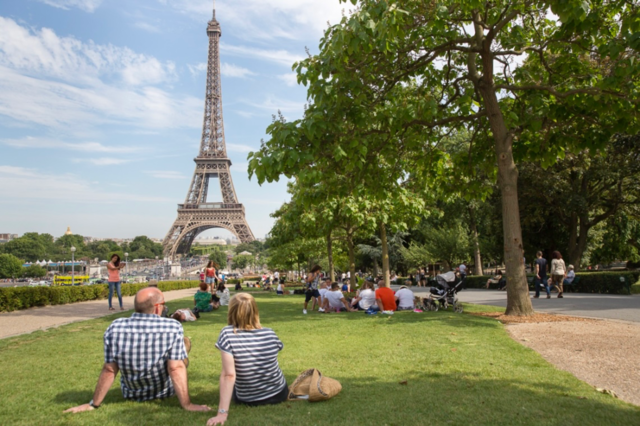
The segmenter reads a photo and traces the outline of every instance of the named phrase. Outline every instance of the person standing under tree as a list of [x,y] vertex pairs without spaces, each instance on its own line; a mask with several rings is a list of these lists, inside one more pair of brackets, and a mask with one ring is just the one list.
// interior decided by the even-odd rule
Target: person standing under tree
[[539,298],[540,292],[540,287],[544,286],[547,294],[547,298],[550,298],[550,289],[547,283],[547,263],[546,259],[542,257],[543,253],[539,250],[536,254],[535,267],[535,273],[536,275],[534,281],[535,290],[535,294],[534,298]]
[[311,270],[309,274],[306,279],[306,284],[307,288],[305,292],[305,300],[304,305],[303,314],[307,314],[307,310],[308,302],[313,298],[312,310],[315,310],[317,304],[319,304],[319,300],[320,294],[318,289],[321,276],[321,268],[319,265],[315,265]]
[[123,262],[121,262],[121,257],[117,254],[113,254],[110,261],[107,266],[108,272],[108,284],[109,288],[108,301],[109,310],[114,310],[112,303],[112,299],[115,288],[118,298],[121,311],[124,310],[122,299],[121,282],[119,271],[127,265]]

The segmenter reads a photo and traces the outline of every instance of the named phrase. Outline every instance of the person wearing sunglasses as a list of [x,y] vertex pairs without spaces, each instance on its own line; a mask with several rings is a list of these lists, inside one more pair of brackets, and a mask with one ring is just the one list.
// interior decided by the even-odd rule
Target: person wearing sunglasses
[[176,395],[183,409],[190,411],[210,411],[209,406],[190,403],[187,378],[188,354],[191,342],[186,338],[181,324],[174,319],[161,317],[165,306],[164,296],[158,288],[148,287],[137,292],[134,300],[135,312],[129,318],[118,318],[109,326],[104,335],[104,346],[105,362],[101,372],[91,402],[64,411],[70,413],[76,413],[98,409],[102,404],[118,373],[121,373],[121,389],[123,397],[128,400],[143,401],[162,399]]

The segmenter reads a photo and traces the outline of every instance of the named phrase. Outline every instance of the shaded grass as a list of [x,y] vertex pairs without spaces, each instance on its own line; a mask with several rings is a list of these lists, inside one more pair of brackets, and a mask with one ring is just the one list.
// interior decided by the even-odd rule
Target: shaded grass
[[[403,312],[390,316],[382,315],[301,313],[302,297],[256,293],[263,325],[274,329],[286,346],[278,358],[289,383],[303,370],[314,367],[343,383],[343,392],[325,403],[289,402],[276,406],[251,408],[232,405],[228,424],[379,424],[398,425],[443,424],[503,425],[561,425],[640,424],[640,408],[599,393],[570,374],[556,369],[535,353],[510,339],[500,323],[491,319],[449,312],[423,313]],[[123,401],[117,382],[99,410],[75,415],[62,415],[63,409],[90,401],[102,363],[102,334],[110,322],[123,314],[110,316],[0,341],[0,424],[130,425],[163,424],[205,424],[211,413],[184,413],[175,398],[145,403]],[[185,333],[193,342],[189,372],[190,392],[193,402],[217,407],[220,357],[214,346],[220,329],[226,324],[226,307],[202,316],[198,322],[185,324]],[[465,305],[466,311],[500,311],[505,308]],[[193,305],[190,300],[168,302],[170,310]]]

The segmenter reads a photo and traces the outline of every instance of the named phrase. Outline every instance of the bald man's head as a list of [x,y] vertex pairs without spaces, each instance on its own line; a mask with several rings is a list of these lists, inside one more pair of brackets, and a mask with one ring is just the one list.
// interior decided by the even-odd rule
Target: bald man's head
[[164,298],[162,293],[159,289],[152,287],[148,287],[141,290],[136,294],[134,302],[135,312],[139,313],[148,314],[153,314],[154,312],[155,305],[163,302]]

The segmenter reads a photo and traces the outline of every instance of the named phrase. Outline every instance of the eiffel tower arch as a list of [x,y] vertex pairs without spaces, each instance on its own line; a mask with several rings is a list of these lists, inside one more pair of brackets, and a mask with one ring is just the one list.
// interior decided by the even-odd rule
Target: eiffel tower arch
[[[208,229],[221,228],[230,231],[242,242],[249,242],[255,239],[246,220],[244,206],[238,202],[230,171],[231,161],[227,156],[223,122],[219,43],[221,35],[220,23],[216,20],[214,5],[213,18],[208,24],[207,31],[209,46],[205,104],[203,129],[199,153],[195,160],[196,166],[184,204],[178,204],[178,216],[163,241],[164,256],[174,259],[176,255],[188,253],[197,235]],[[208,202],[209,183],[213,180],[218,180],[222,196],[222,202]]]

